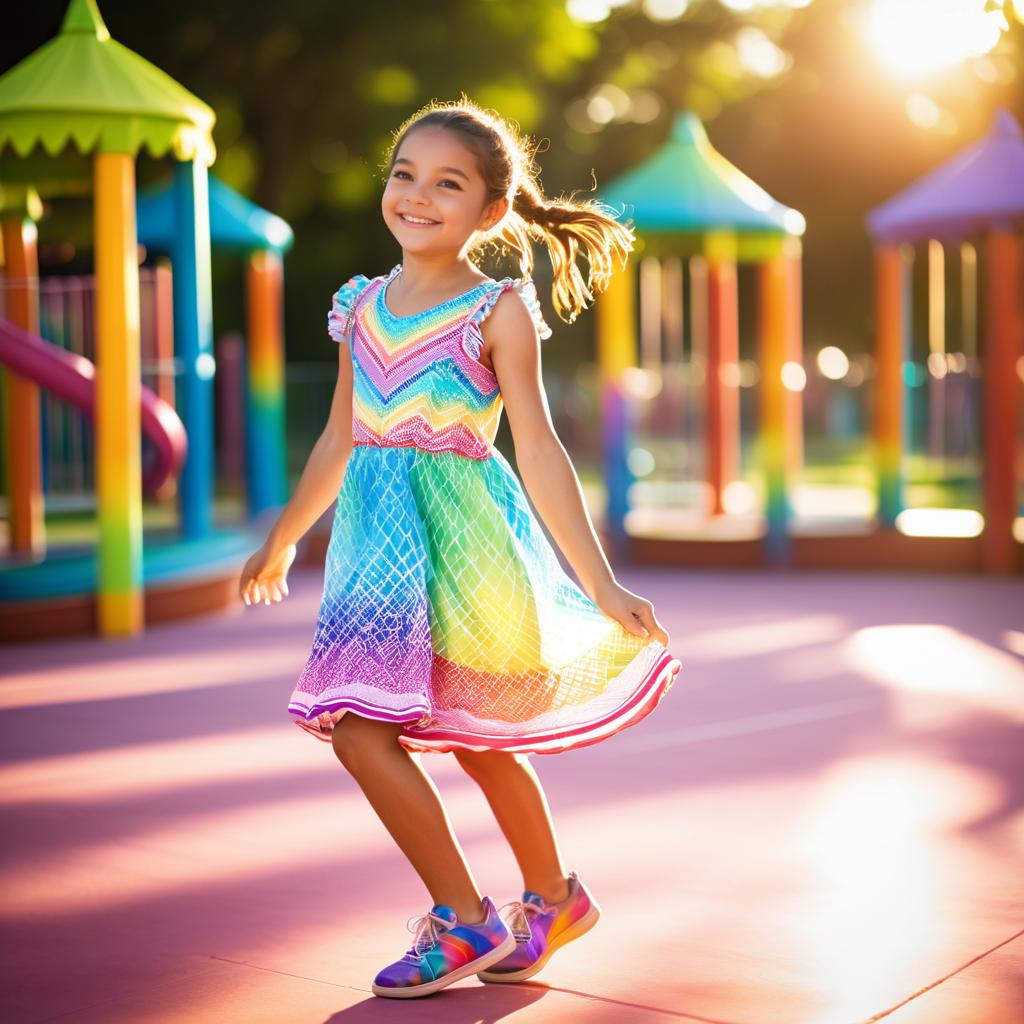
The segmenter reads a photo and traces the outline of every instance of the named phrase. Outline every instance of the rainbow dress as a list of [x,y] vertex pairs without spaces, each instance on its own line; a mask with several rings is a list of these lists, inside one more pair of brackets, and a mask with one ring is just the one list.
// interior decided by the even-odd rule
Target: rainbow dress
[[346,711],[402,725],[398,740],[410,751],[499,750],[524,753],[555,753],[597,742],[644,718],[667,692],[682,664],[657,640],[634,635],[600,610],[563,569],[532,510],[517,475],[493,443],[503,406],[497,378],[477,360],[483,343],[481,325],[501,294],[514,288],[530,310],[542,339],[549,336],[531,280],[489,279],[459,296],[412,316],[393,316],[386,303],[386,288],[402,269],[400,264],[385,276],[352,278],[336,293],[328,319],[329,336],[350,346],[353,370],[353,445],[336,504],[325,568],[324,589],[310,654],[288,704],[294,723],[327,742],[335,724]]

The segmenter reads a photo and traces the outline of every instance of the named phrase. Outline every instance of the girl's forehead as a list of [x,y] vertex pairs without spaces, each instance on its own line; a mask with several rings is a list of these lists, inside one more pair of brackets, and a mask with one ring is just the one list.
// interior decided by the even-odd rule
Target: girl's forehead
[[475,154],[461,141],[456,133],[440,126],[432,125],[414,129],[409,132],[394,154],[394,161],[407,160],[425,170],[445,166],[459,168],[468,175],[479,176]]

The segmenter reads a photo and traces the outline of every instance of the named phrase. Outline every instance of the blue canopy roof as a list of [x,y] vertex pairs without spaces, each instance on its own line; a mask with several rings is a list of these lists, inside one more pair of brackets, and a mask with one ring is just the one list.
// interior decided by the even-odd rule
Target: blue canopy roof
[[[246,250],[270,249],[280,252],[286,251],[293,245],[293,231],[284,220],[254,204],[211,174],[209,180],[211,246]],[[139,243],[161,251],[170,251],[175,227],[173,185],[169,183],[140,193],[137,202],[137,226]]]
[[683,233],[728,230],[743,232],[802,235],[805,229],[805,220],[799,212],[778,202],[712,147],[702,124],[695,114],[687,112],[676,116],[669,140],[638,167],[620,176],[599,192],[601,200],[615,206],[623,206],[625,215],[631,217],[640,233]]
[[870,212],[867,218],[869,229],[878,241],[896,243],[928,240],[957,239],[998,226],[1009,227],[1024,215],[1024,143],[1020,127],[1010,112],[1004,109],[999,111],[989,134]]

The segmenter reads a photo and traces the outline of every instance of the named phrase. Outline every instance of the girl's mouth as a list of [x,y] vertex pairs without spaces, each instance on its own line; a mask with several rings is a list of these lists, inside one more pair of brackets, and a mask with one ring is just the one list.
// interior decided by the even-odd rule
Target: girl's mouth
[[436,226],[439,222],[431,220],[427,218],[422,218],[411,215],[401,213],[397,216],[405,223],[415,227],[425,227]]

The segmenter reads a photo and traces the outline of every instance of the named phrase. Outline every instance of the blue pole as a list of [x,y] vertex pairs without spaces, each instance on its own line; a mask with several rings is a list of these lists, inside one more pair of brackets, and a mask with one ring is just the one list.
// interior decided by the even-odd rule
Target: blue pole
[[207,167],[200,159],[174,164],[174,194],[176,225],[172,254],[175,347],[183,368],[177,391],[181,398],[180,413],[188,435],[188,452],[180,481],[179,494],[182,536],[188,540],[203,537],[211,531],[213,494],[213,379],[215,364],[212,346],[212,296],[208,183]]

